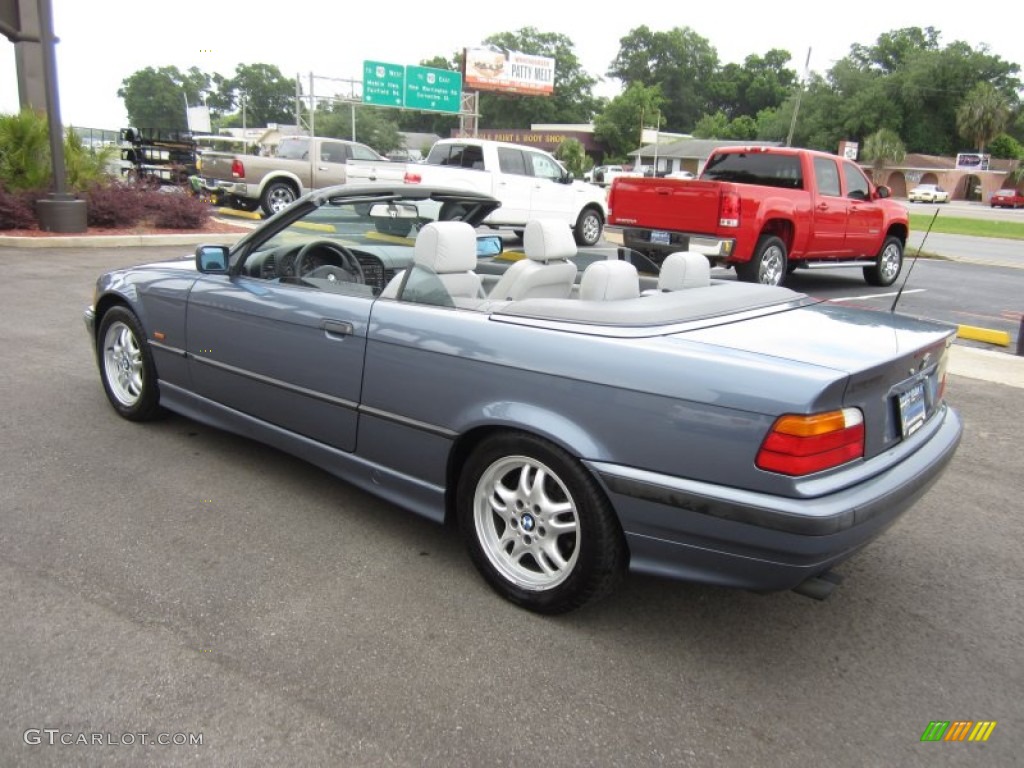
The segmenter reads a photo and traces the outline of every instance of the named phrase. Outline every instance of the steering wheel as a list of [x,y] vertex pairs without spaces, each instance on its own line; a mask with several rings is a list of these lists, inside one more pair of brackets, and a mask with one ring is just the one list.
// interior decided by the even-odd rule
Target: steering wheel
[[[365,277],[361,266],[355,255],[346,247],[328,240],[315,240],[308,243],[300,249],[295,258],[294,265],[295,278],[301,279],[308,276],[320,277],[316,273],[324,269],[324,276],[328,279],[340,279],[345,282],[365,284]],[[336,255],[340,263],[337,268],[327,265],[312,269],[307,275],[305,268],[305,263],[311,253],[319,249],[324,249]],[[341,274],[337,274],[340,267]]]

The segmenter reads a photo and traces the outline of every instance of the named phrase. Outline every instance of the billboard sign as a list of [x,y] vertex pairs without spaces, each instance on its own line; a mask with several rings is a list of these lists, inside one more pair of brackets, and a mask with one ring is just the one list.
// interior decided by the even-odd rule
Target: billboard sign
[[466,48],[464,59],[464,78],[467,89],[500,91],[533,95],[552,95],[554,88],[555,62],[553,58],[539,56],[513,51],[496,51],[486,48]]
[[989,170],[989,165],[990,155],[977,153],[959,153],[956,158],[956,170],[979,171],[985,171]]

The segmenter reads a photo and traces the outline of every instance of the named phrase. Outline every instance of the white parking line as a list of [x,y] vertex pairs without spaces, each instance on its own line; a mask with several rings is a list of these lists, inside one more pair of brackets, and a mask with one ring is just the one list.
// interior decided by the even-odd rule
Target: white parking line
[[[899,292],[891,292],[889,293],[877,294],[861,296],[841,297],[828,299],[829,302],[834,302],[857,301],[893,297],[899,295]],[[903,295],[924,292],[928,289],[909,289],[902,292]]]

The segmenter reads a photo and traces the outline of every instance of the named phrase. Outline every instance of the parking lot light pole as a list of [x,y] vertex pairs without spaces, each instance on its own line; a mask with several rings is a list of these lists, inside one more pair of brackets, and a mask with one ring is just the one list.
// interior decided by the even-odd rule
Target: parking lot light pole
[[66,191],[65,163],[62,125],[57,84],[55,45],[51,0],[37,0],[37,4],[43,53],[43,69],[54,186],[54,191],[45,198],[36,201],[40,230],[56,232],[84,232],[87,228],[87,207],[85,201],[77,199]]

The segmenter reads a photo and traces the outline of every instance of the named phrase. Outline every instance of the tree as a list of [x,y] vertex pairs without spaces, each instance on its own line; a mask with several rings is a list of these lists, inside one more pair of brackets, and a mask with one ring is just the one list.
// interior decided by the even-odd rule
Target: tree
[[124,80],[116,93],[124,102],[130,124],[146,133],[180,131],[187,130],[186,99],[192,104],[199,103],[203,94],[210,90],[210,78],[194,67],[186,74],[173,66],[157,68],[150,67],[136,72]]
[[752,116],[742,115],[731,121],[724,112],[720,111],[712,115],[706,115],[699,120],[693,131],[693,135],[698,138],[733,140],[752,140],[757,138],[758,128],[757,121]]
[[573,138],[566,138],[559,145],[554,153],[555,157],[559,159],[572,174],[577,178],[581,178],[587,170],[588,160],[585,150],[581,142]]
[[394,118],[397,113],[393,110],[364,105],[355,105],[355,136],[352,130],[352,113],[353,105],[337,102],[324,109],[318,109],[314,117],[315,132],[318,136],[355,140],[368,145],[383,154],[402,148],[403,141]]
[[798,81],[796,72],[785,66],[791,57],[787,51],[773,48],[763,56],[752,55],[747,56],[742,66],[730,63],[720,68],[710,83],[709,94],[712,111],[721,111],[730,119],[742,116],[753,117],[763,109],[779,107],[791,93]]
[[1024,146],[1013,137],[1003,132],[991,140],[988,145],[988,150],[992,157],[1006,159],[1024,159]]
[[220,103],[226,104],[233,110],[241,111],[244,104],[246,126],[264,126],[274,123],[294,123],[296,84],[294,79],[285,77],[276,66],[267,64],[239,64],[233,77],[221,80],[218,95]]
[[653,32],[646,26],[640,26],[620,39],[620,49],[607,74],[622,81],[627,88],[631,85],[658,86],[665,99],[663,112],[667,131],[690,132],[701,116],[713,111],[714,94],[712,84],[719,68],[718,53],[707,40],[688,27],[672,29],[666,32]]
[[480,100],[481,125],[486,127],[527,128],[536,123],[586,123],[592,119],[600,106],[600,100],[592,94],[598,80],[585,72],[574,52],[574,45],[570,38],[562,34],[541,32],[532,27],[525,27],[515,32],[506,32],[489,36],[483,43],[496,48],[552,58],[555,62],[554,92],[549,96],[528,96],[497,92],[481,92]]
[[987,142],[1001,133],[1009,121],[1010,109],[1007,101],[989,82],[979,82],[968,94],[956,112],[957,130],[961,136],[974,142],[980,152],[984,152]]
[[874,182],[881,183],[886,166],[899,164],[905,159],[906,151],[903,143],[894,131],[883,128],[868,137],[864,144],[862,156],[872,164]]
[[594,135],[607,149],[607,160],[614,162],[624,160],[629,153],[640,147],[642,123],[661,111],[665,101],[658,86],[645,86],[640,83],[632,83],[618,96],[612,99],[594,120]]

